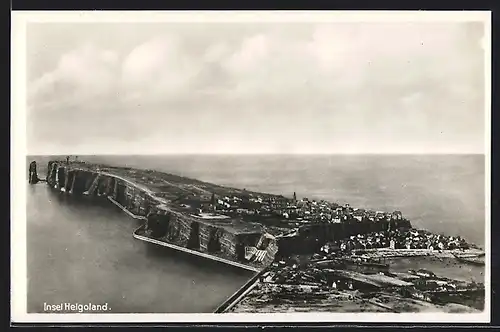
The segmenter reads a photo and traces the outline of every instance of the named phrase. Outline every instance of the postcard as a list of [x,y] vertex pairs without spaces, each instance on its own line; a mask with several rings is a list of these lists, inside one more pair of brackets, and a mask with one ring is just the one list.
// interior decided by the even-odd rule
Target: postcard
[[278,11],[12,12],[12,185],[11,248],[12,322],[52,323],[97,322],[221,323],[226,322],[353,322],[490,322],[490,173],[491,33],[490,12]]

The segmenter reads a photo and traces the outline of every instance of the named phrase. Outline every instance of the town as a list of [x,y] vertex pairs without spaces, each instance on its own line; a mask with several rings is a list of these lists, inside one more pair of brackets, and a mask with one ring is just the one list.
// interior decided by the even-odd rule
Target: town
[[212,213],[223,214],[232,217],[239,217],[249,221],[257,220],[261,223],[268,225],[280,226],[284,228],[291,228],[306,224],[317,223],[340,223],[344,222],[379,223],[383,221],[398,220],[404,219],[400,211],[388,212],[377,211],[354,208],[348,204],[342,205],[322,200],[317,201],[304,198],[298,200],[294,192],[292,198],[275,195],[263,195],[244,191],[238,195],[232,196],[219,196],[213,193],[211,197],[185,197],[179,200],[182,207],[201,214]]
[[379,232],[360,233],[327,244],[326,248],[348,251],[355,249],[373,249],[377,248],[446,250],[463,249],[480,249],[474,244],[469,243],[461,237],[438,234],[434,234],[428,231],[412,229],[410,223],[397,223],[407,227],[394,227],[394,222],[406,220],[400,211],[388,212],[369,210],[354,208],[347,204],[342,205],[322,200],[317,201],[306,198],[298,200],[294,192],[292,198],[270,195],[265,196],[244,191],[238,196],[217,196],[213,193],[209,199],[193,196],[179,200],[180,206],[194,213],[205,216],[214,215],[222,215],[233,218],[238,217],[251,222],[255,221],[275,230],[292,229],[313,224],[331,224],[338,223],[351,224],[380,225]]

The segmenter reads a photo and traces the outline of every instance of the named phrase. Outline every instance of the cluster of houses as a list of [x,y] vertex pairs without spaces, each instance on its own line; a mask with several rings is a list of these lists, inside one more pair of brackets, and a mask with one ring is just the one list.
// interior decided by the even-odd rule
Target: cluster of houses
[[299,200],[295,199],[291,199],[281,196],[270,196],[250,195],[240,196],[230,196],[216,197],[214,195],[198,208],[199,212],[217,211],[219,213],[230,215],[246,216],[257,215],[263,218],[267,217],[279,219],[284,222],[297,223],[338,223],[354,221],[365,222],[375,222],[385,220],[399,220],[403,219],[402,213],[398,211],[390,213],[385,212],[353,208],[348,204],[342,205],[321,200],[318,201],[305,198]]
[[443,250],[464,249],[469,249],[472,245],[467,243],[466,240],[458,236],[449,236],[438,234],[434,234],[428,231],[424,230],[411,229],[407,231],[396,230],[391,237],[393,240],[396,248],[417,249]]
[[321,251],[328,252],[337,250],[344,251],[349,251],[357,249],[370,249],[381,248],[404,249],[419,249],[440,250],[463,249],[469,249],[472,245],[468,244],[464,239],[460,237],[446,236],[438,234],[434,234],[425,230],[419,230],[415,229],[405,230],[396,229],[389,231],[383,231],[366,234],[360,234],[341,240],[326,244]]

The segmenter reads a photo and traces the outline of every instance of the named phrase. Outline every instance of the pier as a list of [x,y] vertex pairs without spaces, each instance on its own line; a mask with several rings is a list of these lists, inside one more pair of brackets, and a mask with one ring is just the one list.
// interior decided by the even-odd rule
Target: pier
[[182,247],[162,241],[157,240],[140,234],[144,232],[144,225],[142,225],[134,231],[133,235],[136,239],[172,249],[190,254],[215,261],[247,270],[254,272],[260,272],[261,270],[257,268],[226,259],[222,258],[212,255],[207,254],[197,251]]
[[254,287],[256,287],[260,280],[260,279],[265,273],[268,269],[263,269],[255,274],[252,278],[241,287],[225,301],[213,312],[216,313],[222,313],[226,312],[231,309],[234,305],[238,304],[248,293],[252,291]]

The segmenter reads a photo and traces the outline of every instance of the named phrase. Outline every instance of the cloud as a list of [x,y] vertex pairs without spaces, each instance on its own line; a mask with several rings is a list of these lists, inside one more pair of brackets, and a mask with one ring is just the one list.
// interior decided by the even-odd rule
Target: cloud
[[[368,149],[375,149],[376,141],[395,146],[419,146],[431,149],[433,140],[451,148],[468,143],[480,150],[483,145],[484,121],[472,112],[482,107],[483,90],[481,36],[463,24],[341,24],[310,25],[311,33],[295,36],[284,27],[241,33],[238,38],[226,39],[222,36],[213,36],[197,43],[195,32],[184,39],[181,33],[159,35],[119,50],[111,44],[103,46],[87,44],[59,56],[57,67],[29,83],[29,105],[34,109],[32,119],[39,124],[32,129],[33,141],[57,140],[57,135],[49,135],[41,127],[76,119],[83,125],[94,123],[84,143],[91,146],[94,139],[115,144],[121,140],[170,141],[172,137],[182,138],[185,146],[195,148],[197,140],[209,146],[224,137],[233,141],[232,146],[243,145],[246,139],[258,141],[270,150],[290,145],[289,137],[294,134],[300,136],[301,142],[290,149],[327,149],[353,142]],[[84,130],[74,129],[66,135],[75,143],[81,141]],[[464,123],[469,124],[469,131],[464,134]],[[167,132],[163,129],[165,122],[171,126]]]
[[[281,96],[291,90],[331,88],[346,90],[365,84],[383,86],[408,85],[427,79],[448,79],[450,75],[465,74],[471,62],[465,60],[454,46],[459,36],[460,26],[413,25],[409,24],[398,26],[383,24],[372,24],[361,28],[355,24],[317,25],[309,39],[282,38],[282,34],[273,32],[245,36],[235,45],[216,41],[199,54],[189,53],[182,40],[178,37],[167,35],[153,38],[134,48],[120,59],[114,51],[103,50],[87,45],[63,55],[56,70],[43,76],[32,85],[33,94],[42,94],[54,86],[65,84],[81,91],[109,92],[119,84],[125,95],[165,99],[191,92],[190,88],[197,87],[200,93],[205,89],[213,91],[213,85],[222,85],[228,94],[235,92],[252,96],[264,93]],[[219,72],[217,81],[205,82],[215,70]],[[228,83],[236,90],[228,90]]]
[[242,43],[241,47],[227,59],[227,66],[233,71],[239,73],[245,73],[252,72],[258,69],[258,66],[262,65],[262,61],[269,60],[271,53],[270,38],[263,34],[259,34],[245,39]]
[[201,63],[184,51],[182,43],[177,38],[169,37],[159,37],[148,41],[137,47],[125,58],[122,68],[122,81],[125,91],[131,95],[146,100],[179,96],[179,95],[188,93],[188,88],[195,79],[201,68]]
[[58,100],[77,99],[81,100],[92,96],[108,94],[116,88],[119,59],[117,54],[111,50],[102,50],[96,48],[90,44],[86,44],[78,48],[61,56],[56,68],[52,71],[46,73],[32,83],[28,87],[29,101],[40,103],[48,102],[49,103]]

